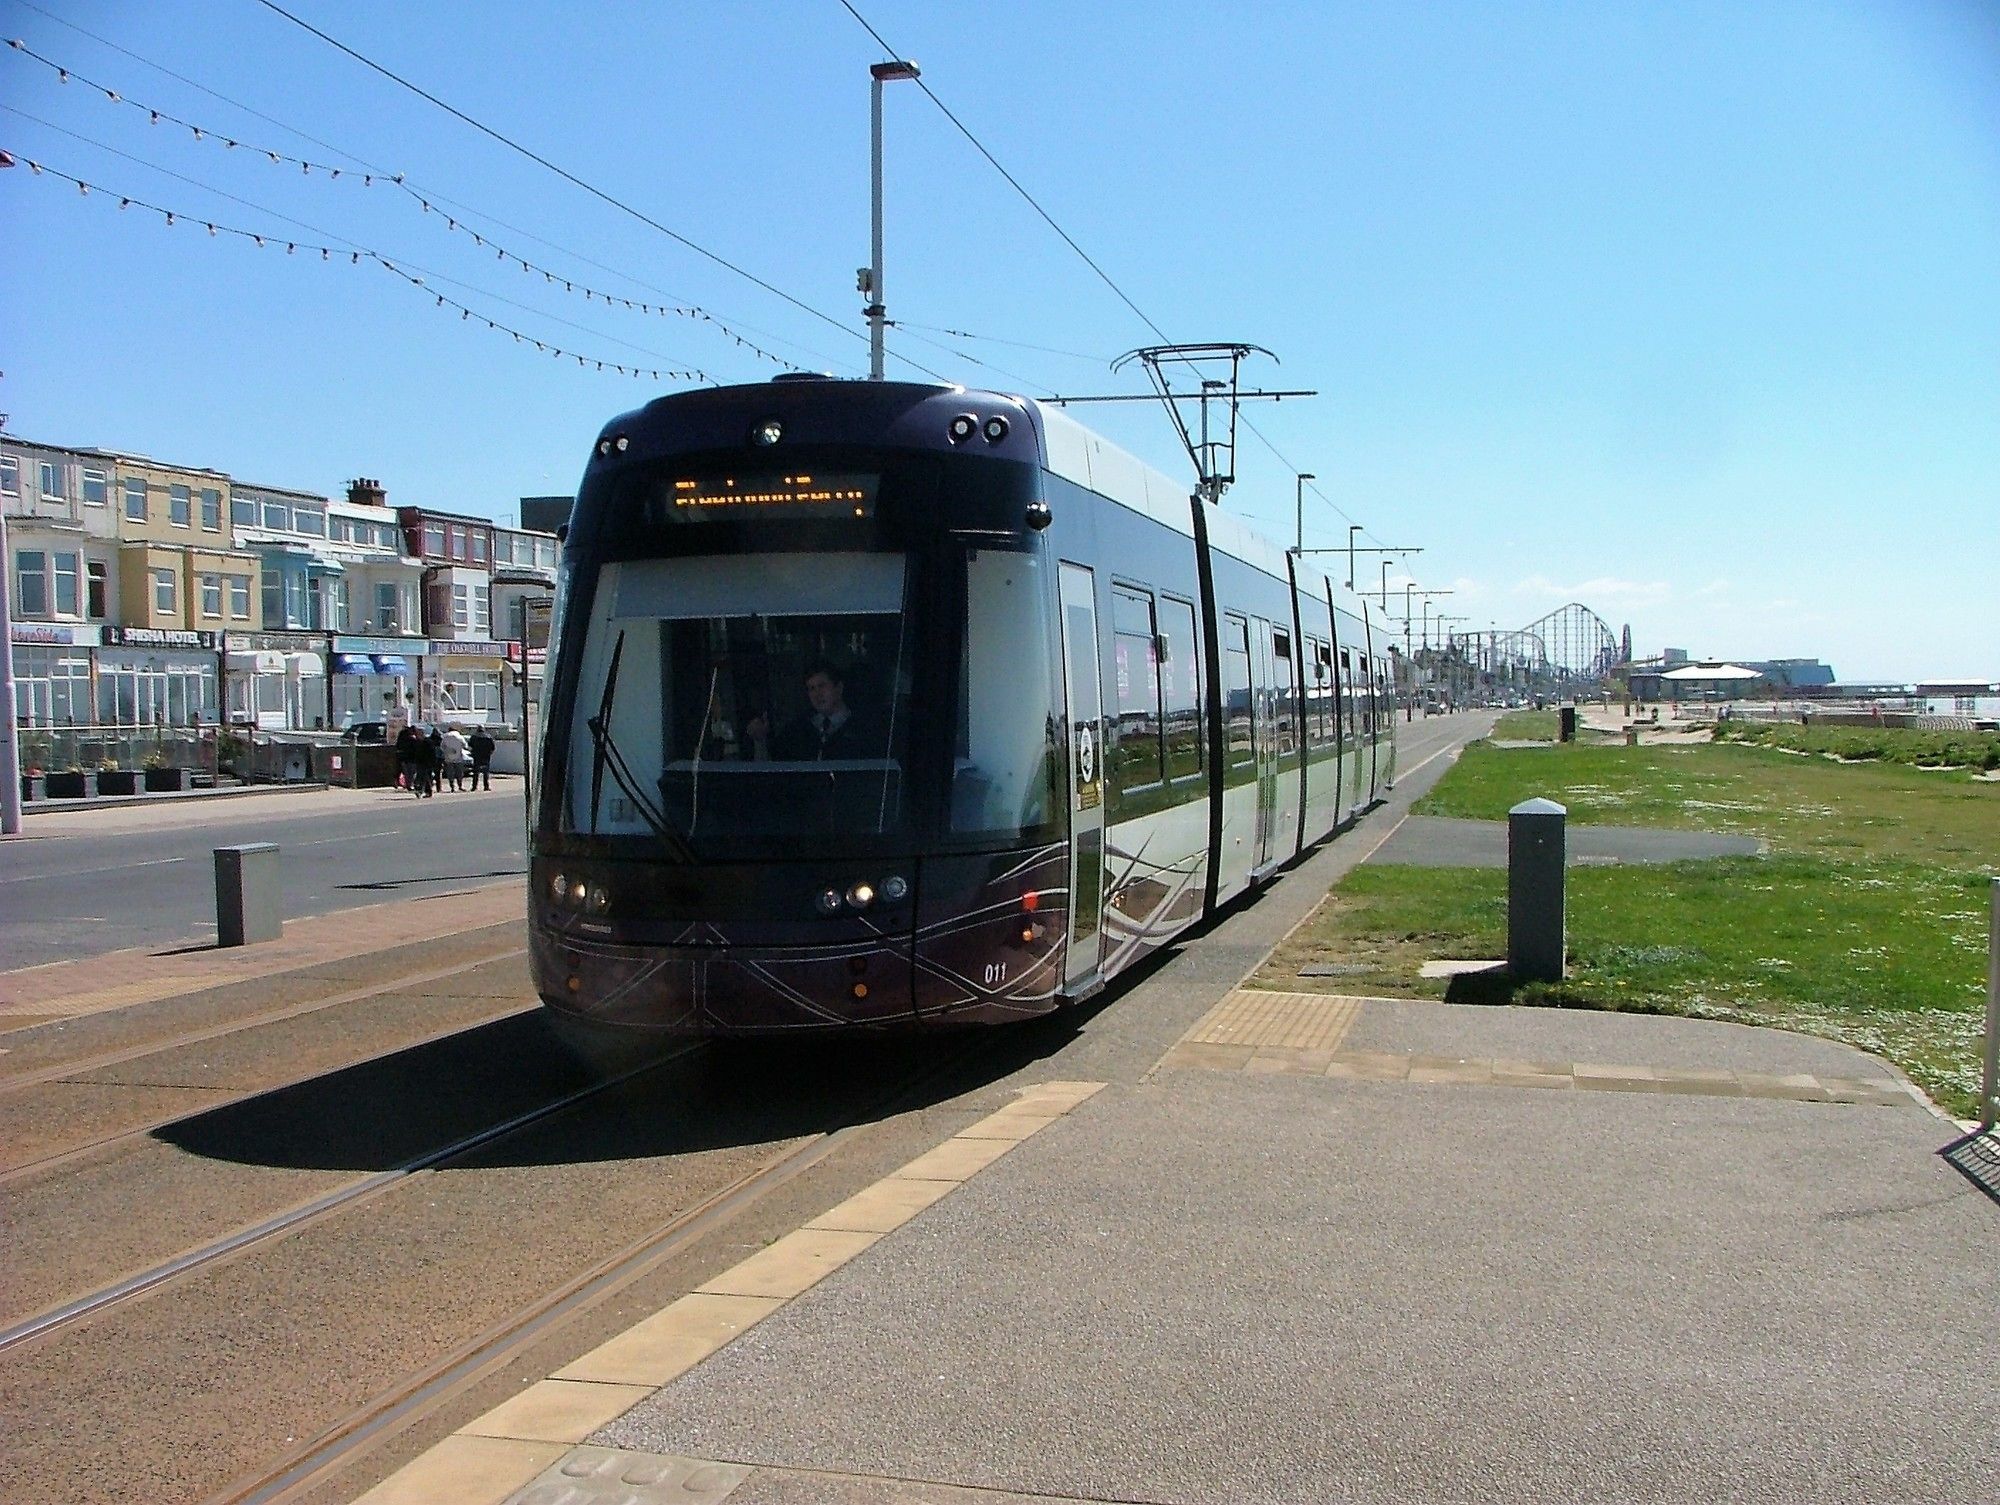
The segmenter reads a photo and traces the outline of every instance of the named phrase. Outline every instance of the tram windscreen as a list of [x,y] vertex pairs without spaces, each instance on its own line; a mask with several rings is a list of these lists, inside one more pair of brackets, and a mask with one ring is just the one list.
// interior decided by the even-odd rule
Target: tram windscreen
[[906,626],[906,560],[899,553],[815,552],[650,558],[604,565],[582,650],[562,805],[564,827],[584,834],[658,837],[709,858],[793,855],[819,837],[897,836],[904,832],[912,659]]

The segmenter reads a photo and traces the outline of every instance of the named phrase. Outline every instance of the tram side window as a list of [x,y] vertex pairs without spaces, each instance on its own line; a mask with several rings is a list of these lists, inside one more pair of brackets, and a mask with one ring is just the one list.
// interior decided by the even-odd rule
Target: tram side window
[[1346,737],[1351,739],[1359,735],[1359,713],[1357,701],[1357,690],[1352,650],[1343,648],[1340,655],[1341,671],[1340,677],[1344,694],[1342,700],[1344,711],[1344,732]]
[[1165,656],[1161,666],[1166,772],[1169,780],[1201,775],[1204,761],[1194,607],[1189,603],[1162,596],[1158,602],[1158,627]]
[[1225,755],[1228,766],[1234,768],[1255,763],[1248,630],[1245,620],[1232,615],[1225,618],[1221,634],[1224,684]]
[[1280,629],[1273,629],[1273,656],[1277,710],[1276,734],[1278,755],[1281,759],[1295,756],[1298,749],[1297,708],[1297,690],[1290,633]]
[[1113,799],[1124,793],[1158,784],[1162,777],[1160,678],[1151,593],[1114,583],[1112,588],[1116,725],[1109,773]]
[[1051,710],[1055,690],[1052,682],[1043,565],[1031,554],[975,549],[966,551],[966,602],[950,813],[953,834],[991,839],[1030,839],[1043,833],[1062,801]]
[[1308,638],[1307,643],[1309,667],[1307,733],[1311,747],[1323,747],[1335,740],[1334,710],[1335,702],[1331,664],[1331,650],[1328,644],[1315,638]]

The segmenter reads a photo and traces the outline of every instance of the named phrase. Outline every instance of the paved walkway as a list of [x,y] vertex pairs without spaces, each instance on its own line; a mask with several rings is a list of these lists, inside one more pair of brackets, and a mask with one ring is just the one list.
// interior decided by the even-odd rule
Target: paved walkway
[[[1232,993],[1136,1082],[1038,1081],[931,1151],[479,1419],[362,1498],[370,1505],[706,1501],[934,1505],[1042,1501],[1982,1501],[2000,1497],[2000,1359],[1988,1320],[2000,1304],[2000,1210],[1937,1157],[1956,1133],[1879,1061],[1828,1042],[1703,1021],[1300,995]],[[1395,1069],[1339,1070],[1359,1058]]]

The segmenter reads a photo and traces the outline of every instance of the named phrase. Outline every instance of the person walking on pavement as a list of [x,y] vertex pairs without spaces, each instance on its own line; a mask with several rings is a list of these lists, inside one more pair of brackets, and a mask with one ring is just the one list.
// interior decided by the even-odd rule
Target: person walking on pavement
[[496,744],[484,726],[477,726],[468,740],[468,750],[471,761],[471,770],[467,788],[477,791],[482,786],[490,792],[490,766]]
[[457,725],[453,725],[442,734],[441,749],[445,777],[449,788],[455,792],[463,790],[470,761],[468,742],[464,733]]
[[402,786],[420,798],[422,790],[419,778],[422,753],[420,746],[422,740],[412,725],[405,723],[396,736],[394,744]]
[[433,724],[428,735],[424,740],[425,762],[424,792],[426,797],[434,797],[441,779],[443,764],[442,735],[437,726]]

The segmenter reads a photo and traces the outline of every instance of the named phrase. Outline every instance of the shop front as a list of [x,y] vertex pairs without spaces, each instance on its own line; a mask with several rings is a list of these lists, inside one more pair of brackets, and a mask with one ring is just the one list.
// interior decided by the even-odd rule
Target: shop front
[[230,632],[225,635],[224,671],[230,723],[265,730],[318,730],[332,725],[327,673],[328,639],[324,634],[296,632]]
[[334,636],[331,645],[329,727],[339,730],[353,723],[391,720],[412,705],[421,667],[432,646],[426,640],[395,637]]
[[95,697],[92,687],[92,656],[103,640],[100,627],[14,622],[10,634],[13,650],[15,709],[18,726],[25,729],[94,724]]
[[187,726],[220,718],[218,634],[210,631],[111,626],[101,629],[103,645],[97,650],[95,668],[96,722],[109,727]]
[[421,703],[423,718],[443,723],[500,725],[518,719],[518,692],[509,693],[509,644],[501,641],[460,639],[434,641]]

